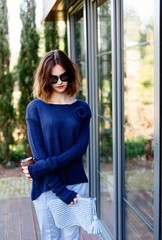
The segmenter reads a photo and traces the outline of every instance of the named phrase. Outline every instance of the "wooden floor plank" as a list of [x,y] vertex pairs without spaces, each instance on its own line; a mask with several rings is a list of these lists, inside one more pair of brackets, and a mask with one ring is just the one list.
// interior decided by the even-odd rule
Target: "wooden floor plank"
[[[27,199],[23,198],[25,199],[21,200],[20,210],[21,218],[21,239],[24,240],[29,240],[29,239],[37,240],[37,235],[36,231],[34,218],[33,213],[32,202]],[[30,235],[30,238],[29,237]]]
[[36,239],[39,240],[41,239],[40,235],[40,231],[37,218],[36,215],[35,209],[33,203],[32,206],[32,211],[34,223],[36,235]]
[[0,239],[6,239],[6,228],[4,226],[6,225],[7,213],[8,209],[7,211],[7,203],[8,205],[7,201],[4,201],[3,204],[1,200],[0,205]]
[[[40,235],[38,223],[32,201],[27,197],[20,197],[22,198],[8,199],[4,200],[0,200],[0,239],[5,240],[40,240]],[[95,240],[99,239],[96,236],[87,234],[83,229],[81,232],[81,239],[84,240]]]
[[14,201],[8,200],[7,209],[7,215],[6,226],[4,226],[6,229],[6,239],[15,239],[20,240],[21,235],[20,222],[20,215],[18,210],[19,208],[19,201],[12,200]]
[[40,240],[39,235],[38,229],[36,227],[36,222],[33,213],[33,209],[31,200],[28,198],[15,198],[17,199],[13,199],[1,200],[0,203],[0,233],[0,239],[7,240],[15,239],[16,240]]
[[82,230],[81,233],[82,240],[97,240],[98,239],[96,235],[87,234],[86,231]]

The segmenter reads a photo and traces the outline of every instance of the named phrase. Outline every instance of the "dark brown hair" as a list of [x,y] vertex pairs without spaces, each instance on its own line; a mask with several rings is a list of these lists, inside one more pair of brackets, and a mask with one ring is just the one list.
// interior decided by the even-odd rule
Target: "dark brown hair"
[[59,50],[52,50],[48,52],[47,52],[40,62],[37,69],[36,70],[34,78],[33,93],[34,98],[39,98],[45,101],[49,100],[53,91],[53,89],[50,83],[50,78],[51,72],[53,67],[58,64],[64,68],[67,73],[69,77],[68,85],[66,90],[68,95],[72,96],[76,94],[79,90],[80,82],[79,72],[77,67],[75,63],[73,63],[70,59],[63,51]]

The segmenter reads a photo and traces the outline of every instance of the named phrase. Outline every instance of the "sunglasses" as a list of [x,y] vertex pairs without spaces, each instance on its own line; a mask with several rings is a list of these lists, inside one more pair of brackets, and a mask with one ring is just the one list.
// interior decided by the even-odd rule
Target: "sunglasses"
[[66,72],[65,72],[59,76],[54,75],[50,75],[50,84],[56,84],[57,83],[59,79],[63,82],[69,81],[68,80],[69,78]]

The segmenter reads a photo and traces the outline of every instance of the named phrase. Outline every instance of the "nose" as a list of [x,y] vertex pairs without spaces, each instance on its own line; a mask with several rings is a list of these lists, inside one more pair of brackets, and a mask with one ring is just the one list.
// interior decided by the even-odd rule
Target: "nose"
[[59,84],[62,84],[62,82],[59,76],[58,81],[57,83]]

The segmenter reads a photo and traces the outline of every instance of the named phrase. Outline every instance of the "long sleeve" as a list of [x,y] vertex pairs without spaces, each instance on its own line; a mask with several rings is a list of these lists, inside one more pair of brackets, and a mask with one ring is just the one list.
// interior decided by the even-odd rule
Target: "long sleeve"
[[[27,121],[28,136],[29,140],[29,145],[30,143],[32,153],[37,163],[38,161],[39,163],[39,159],[43,157],[45,158],[49,157],[48,156],[44,149],[45,148],[44,146],[41,128],[39,122],[34,120],[29,120],[31,121]],[[55,171],[52,172],[48,174],[44,174],[44,178],[46,182],[52,191],[63,201],[68,204],[76,197],[77,193],[73,191],[67,189],[65,184],[62,183],[62,182]],[[34,178],[33,177],[30,171],[30,167],[28,167],[30,173],[32,178]]]
[[62,183],[60,179],[55,172],[51,172],[53,173],[50,173],[46,175],[45,174],[45,179],[49,187],[51,188],[52,192],[54,192],[61,200],[67,204],[68,204],[76,197],[77,193],[74,191],[72,191],[66,188],[66,185]]

